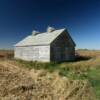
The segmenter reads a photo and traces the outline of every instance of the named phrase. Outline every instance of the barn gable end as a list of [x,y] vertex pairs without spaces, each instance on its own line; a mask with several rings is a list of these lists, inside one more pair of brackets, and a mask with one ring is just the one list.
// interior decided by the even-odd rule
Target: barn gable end
[[50,50],[51,48],[51,54],[50,52],[51,56],[51,59],[50,57],[51,61],[53,61],[58,62],[56,61],[60,62],[64,61],[73,60],[75,59],[75,46],[76,46],[74,42],[73,43],[72,38],[70,38],[69,34],[68,36],[69,32],[68,34],[66,30],[61,34],[52,42],[50,48],[51,46]]

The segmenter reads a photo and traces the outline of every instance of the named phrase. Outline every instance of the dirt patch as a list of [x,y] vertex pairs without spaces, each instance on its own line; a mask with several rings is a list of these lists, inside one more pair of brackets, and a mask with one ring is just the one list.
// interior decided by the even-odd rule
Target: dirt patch
[[35,70],[33,69],[29,71],[7,63],[6,62],[2,62],[0,65],[0,100],[95,100],[95,97],[91,87],[88,81],[84,80],[85,81],[74,80],[70,80],[64,77],[60,77],[57,73],[47,73],[46,71],[42,70]]

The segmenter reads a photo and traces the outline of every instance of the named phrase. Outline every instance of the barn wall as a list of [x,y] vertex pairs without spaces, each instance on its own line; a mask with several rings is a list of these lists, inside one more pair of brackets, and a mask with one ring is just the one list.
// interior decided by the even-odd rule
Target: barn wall
[[75,60],[75,48],[73,47],[66,47],[65,50],[65,56],[66,54],[65,59],[68,60]]
[[15,58],[22,59],[22,60],[35,61],[40,61],[49,62],[50,60],[50,46],[28,46],[24,47],[15,47]]
[[51,61],[59,62],[63,61],[74,60],[75,56],[75,48],[71,41],[66,35],[66,33],[61,34],[56,40],[55,39],[51,45]]

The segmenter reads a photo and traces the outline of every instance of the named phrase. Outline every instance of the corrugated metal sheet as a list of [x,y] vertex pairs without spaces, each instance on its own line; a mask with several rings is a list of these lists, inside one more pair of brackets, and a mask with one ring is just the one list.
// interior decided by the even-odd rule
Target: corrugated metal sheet
[[16,44],[15,46],[24,46],[37,45],[45,45],[49,44],[62,33],[65,29],[59,29],[61,30],[56,30],[52,32],[48,33],[49,32],[42,33],[35,35],[31,35],[27,37],[21,41]]

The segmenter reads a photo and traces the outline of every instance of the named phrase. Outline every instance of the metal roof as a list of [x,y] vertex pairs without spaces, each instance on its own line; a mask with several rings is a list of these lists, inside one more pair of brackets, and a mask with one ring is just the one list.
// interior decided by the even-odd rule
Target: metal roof
[[58,29],[60,30],[55,30],[52,32],[48,32],[42,33],[35,35],[30,35],[25,38],[21,41],[19,42],[15,45],[13,46],[24,46],[37,45],[48,45],[49,44],[54,40],[64,31],[66,30],[64,29]]

